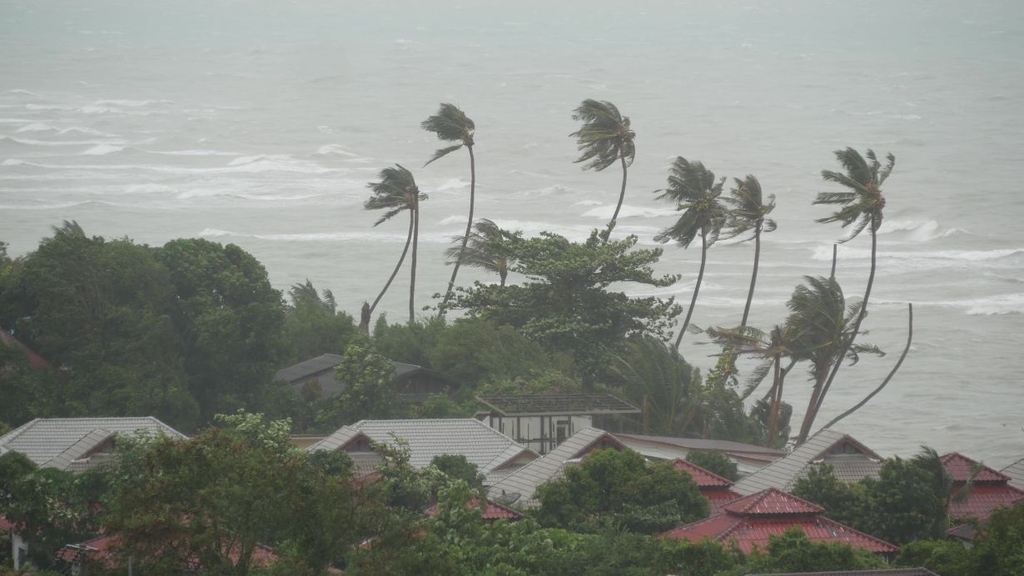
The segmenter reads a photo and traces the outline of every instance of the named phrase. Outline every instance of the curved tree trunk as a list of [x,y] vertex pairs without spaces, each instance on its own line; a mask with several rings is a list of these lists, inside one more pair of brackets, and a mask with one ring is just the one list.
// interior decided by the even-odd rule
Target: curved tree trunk
[[701,261],[698,277],[691,300],[691,303],[683,324],[676,338],[675,347],[677,352],[683,336],[689,325],[701,285],[706,263],[707,243],[707,233],[703,228],[701,231],[702,244]]
[[[470,156],[471,178],[471,182],[469,212],[466,231],[461,244],[459,254],[454,265],[452,274],[444,297],[438,311],[439,317],[444,317],[448,303],[452,295],[456,279],[472,229],[475,200],[475,158],[472,145],[466,145]],[[502,277],[502,283],[504,283],[504,277]]]
[[874,219],[871,224],[871,263],[869,275],[860,312],[855,320],[845,347],[833,366],[820,392],[809,407],[808,412],[805,416],[797,442],[798,446],[805,441],[809,432],[836,375],[859,332],[861,324],[867,313],[868,302],[871,292],[876,269],[877,237]]
[[748,317],[755,289],[759,265],[759,258],[761,246],[761,241],[760,239],[762,227],[758,222],[754,238],[755,242],[755,251],[753,269],[747,298],[741,322],[741,327],[745,327],[747,324]]
[[771,404],[769,408],[769,427],[766,447],[772,447],[775,438],[777,434],[777,421],[782,394],[783,380],[783,373],[781,367],[781,357],[776,356],[773,368],[773,387],[770,393],[771,400]]
[[826,424],[822,429],[827,429],[856,411],[866,404],[886,386],[901,366],[909,351],[912,342],[913,332],[913,315],[912,304],[908,303],[908,334],[907,341],[899,359],[892,369],[880,385],[876,388],[858,403]]
[[617,223],[617,219],[624,201],[624,197],[626,189],[627,179],[627,168],[625,156],[620,155],[620,159],[622,170],[622,182],[618,201],[607,229],[603,236],[604,241],[606,242],[610,240],[610,236]]
[[369,312],[366,314],[367,326],[370,314],[371,315],[397,275],[400,268],[403,263],[410,246],[413,237],[414,227],[414,217],[410,211],[410,220],[407,238],[406,242],[399,260],[381,292],[377,296],[373,303],[369,308]]
[[414,200],[414,204],[412,212],[413,216],[413,229],[412,242],[411,265],[410,293],[409,300],[409,311],[410,315],[409,324],[413,324],[415,320],[415,306],[414,302],[415,298],[417,255],[419,217],[419,199],[417,194]]

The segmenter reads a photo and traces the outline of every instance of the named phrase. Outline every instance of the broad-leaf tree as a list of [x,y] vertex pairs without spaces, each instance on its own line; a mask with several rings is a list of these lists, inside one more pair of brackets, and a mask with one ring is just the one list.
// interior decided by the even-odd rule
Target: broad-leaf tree
[[450,103],[442,103],[437,113],[421,123],[421,127],[425,130],[435,133],[439,139],[445,142],[455,142],[457,143],[440,149],[427,161],[427,165],[463,147],[468,150],[470,161],[470,191],[469,212],[466,229],[458,255],[454,261],[453,271],[445,294],[439,309],[439,314],[443,316],[447,305],[451,298],[458,271],[464,259],[469,238],[472,230],[475,199],[475,184],[476,180],[474,147],[475,124],[462,110]]
[[734,179],[735,187],[730,190],[729,195],[721,200],[729,207],[726,225],[723,237],[730,238],[750,233],[755,245],[753,268],[748,294],[740,326],[746,326],[756,284],[761,248],[761,233],[774,231],[777,225],[774,220],[766,217],[775,209],[775,195],[764,196],[759,182],[755,176],[749,174],[744,180]]
[[727,220],[728,212],[721,199],[725,177],[719,179],[699,161],[692,162],[679,155],[670,168],[667,188],[654,192],[661,194],[656,198],[675,202],[677,211],[682,213],[677,222],[654,237],[656,241],[663,243],[673,240],[685,249],[699,236],[701,240],[701,263],[691,302],[684,321],[676,337],[675,346],[678,347],[688,327],[699,292],[705,269],[707,250],[718,238]]
[[617,204],[607,228],[601,235],[606,242],[615,227],[624,198],[626,188],[628,167],[633,163],[635,156],[635,132],[631,129],[629,117],[621,115],[616,106],[610,102],[587,99],[573,112],[573,119],[583,123],[581,129],[569,135],[576,138],[578,150],[581,154],[575,162],[584,164],[583,169],[603,170],[616,162],[620,163],[622,171],[622,182]]
[[427,195],[420,192],[412,174],[408,169],[396,164],[395,167],[384,168],[379,174],[380,181],[367,184],[374,194],[364,204],[364,208],[370,210],[385,210],[384,214],[373,224],[376,226],[403,212],[409,212],[409,225],[406,242],[401,255],[395,268],[385,285],[370,307],[369,314],[373,312],[395,278],[411,246],[412,247],[409,305],[410,322],[415,321],[415,290],[419,211],[420,202],[427,199]]
[[464,265],[476,267],[498,274],[501,286],[505,285],[509,273],[513,264],[510,242],[521,237],[521,233],[504,230],[492,221],[488,219],[481,219],[473,225],[473,230],[466,236],[454,237],[453,242],[458,245],[447,248],[446,253],[449,263],[455,263],[459,261]]

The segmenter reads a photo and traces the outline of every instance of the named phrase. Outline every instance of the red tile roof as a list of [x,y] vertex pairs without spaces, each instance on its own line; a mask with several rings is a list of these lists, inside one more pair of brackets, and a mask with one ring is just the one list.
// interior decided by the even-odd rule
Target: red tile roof
[[981,520],[986,520],[997,508],[1010,506],[1024,498],[1024,492],[1006,484],[974,484],[970,489],[969,495],[965,501],[958,502],[955,496],[949,507],[948,512],[951,517],[957,520],[962,520],[970,518]]
[[677,459],[672,462],[672,465],[675,470],[685,472],[689,474],[700,488],[710,488],[717,487],[728,488],[734,483],[725,478],[711,472],[701,467],[681,459]]
[[729,489],[701,489],[701,493],[709,502],[710,514],[716,514],[727,504],[742,497],[743,496]]
[[822,508],[799,498],[774,489],[769,489],[724,505],[720,512],[704,520],[689,524],[659,535],[659,538],[685,539],[694,542],[704,539],[711,539],[725,543],[733,542],[745,553],[751,553],[755,548],[766,549],[770,536],[783,534],[789,529],[798,528],[813,542],[837,542],[875,553],[890,554],[899,551],[895,546],[821,516]]
[[17,527],[14,523],[7,519],[5,515],[0,515],[0,531],[13,532]]
[[[955,482],[966,482],[971,479],[974,471],[979,463],[956,452],[941,456],[941,460],[944,468],[948,474],[950,474]],[[982,482],[992,482],[1005,483],[1009,481],[1010,477],[986,466],[982,466],[977,474],[972,477],[975,484]]]
[[[486,502],[486,508],[481,511],[481,518],[485,520],[495,520],[504,519],[513,521],[522,519],[522,515],[514,510],[493,502]],[[466,508],[480,508],[480,498],[473,498],[466,503]],[[428,516],[436,516],[438,512],[436,504],[423,511]]]

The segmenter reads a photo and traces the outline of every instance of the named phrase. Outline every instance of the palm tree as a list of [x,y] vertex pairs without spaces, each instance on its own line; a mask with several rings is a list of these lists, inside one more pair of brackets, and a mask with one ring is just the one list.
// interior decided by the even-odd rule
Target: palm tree
[[773,232],[777,226],[774,220],[766,217],[775,209],[775,195],[769,195],[766,203],[764,199],[760,183],[754,175],[748,175],[744,180],[734,179],[735,187],[730,190],[730,195],[722,200],[730,207],[727,220],[725,238],[731,238],[750,232],[755,243],[755,249],[753,270],[745,306],[740,326],[746,326],[755,288],[758,271],[762,232]]
[[675,224],[654,237],[656,241],[664,243],[671,239],[686,249],[699,234],[701,241],[701,262],[697,280],[686,317],[676,339],[675,345],[677,349],[689,324],[702,281],[706,263],[707,248],[716,241],[727,219],[727,211],[720,199],[725,179],[716,180],[714,173],[706,168],[701,162],[691,162],[680,156],[676,158],[670,169],[667,189],[656,191],[661,193],[656,199],[668,199],[677,203],[676,210],[683,212]]
[[[829,216],[815,220],[820,223],[840,222],[842,227],[853,226],[850,235],[840,242],[845,242],[855,238],[867,227],[871,235],[871,263],[869,275],[860,309],[851,329],[852,337],[847,345],[847,351],[860,330],[861,323],[865,317],[876,271],[877,233],[883,219],[883,210],[886,203],[881,187],[892,172],[895,162],[895,156],[888,153],[886,166],[882,166],[872,149],[868,149],[865,155],[867,160],[851,147],[835,151],[835,155],[845,172],[822,170],[822,176],[825,181],[838,183],[849,190],[842,192],[820,192],[812,204],[839,205],[840,209]],[[825,383],[819,401],[823,399],[831,386],[841,364],[837,362],[833,367]],[[820,404],[815,407],[814,414],[820,408]]]
[[446,249],[446,255],[451,263],[460,260],[468,266],[478,267],[498,274],[500,279],[500,285],[504,286],[511,267],[514,263],[512,252],[509,248],[509,241],[522,236],[518,233],[513,233],[502,229],[490,219],[482,219],[474,224],[474,230],[466,237],[460,236],[452,239],[457,245]]
[[678,355],[671,352],[661,340],[649,337],[628,339],[621,353],[612,354],[609,371],[616,379],[629,399],[642,407],[641,426],[644,433],[674,436],[680,436],[693,432],[693,426],[700,411],[700,377],[696,370]]
[[827,391],[825,384],[833,368],[845,359],[857,362],[861,353],[884,354],[876,347],[865,344],[854,344],[856,320],[862,312],[862,302],[847,304],[841,287],[834,278],[805,277],[806,285],[798,285],[787,305],[791,312],[786,322],[793,335],[792,345],[793,357],[799,361],[809,361],[811,381],[815,382],[796,444],[800,445],[806,440]]
[[629,118],[621,115],[616,106],[610,102],[587,99],[573,113],[574,120],[583,122],[583,126],[569,136],[577,138],[577,147],[581,155],[575,162],[584,164],[583,169],[603,170],[618,160],[622,169],[622,182],[617,205],[607,228],[601,237],[607,242],[615,226],[624,198],[627,180],[627,168],[633,163],[635,156],[635,132],[631,130]]
[[453,270],[445,295],[439,308],[439,315],[444,316],[445,308],[452,295],[453,289],[460,266],[462,262],[473,224],[473,217],[475,201],[475,169],[474,142],[475,124],[462,110],[450,103],[442,103],[437,114],[431,116],[420,125],[423,129],[435,133],[441,141],[458,143],[438,150],[426,163],[425,166],[465,146],[469,153],[471,178],[469,212],[466,230],[458,257],[456,258]]
[[383,169],[379,174],[380,181],[367,184],[374,194],[364,204],[364,208],[370,210],[387,210],[373,225],[377,226],[404,211],[408,211],[410,220],[406,242],[399,260],[395,268],[384,287],[370,307],[367,316],[372,313],[390,286],[397,274],[411,245],[412,249],[411,263],[412,267],[411,274],[409,303],[410,323],[414,321],[415,309],[414,305],[419,214],[419,203],[427,199],[427,195],[420,192],[410,171],[396,163],[395,167]]

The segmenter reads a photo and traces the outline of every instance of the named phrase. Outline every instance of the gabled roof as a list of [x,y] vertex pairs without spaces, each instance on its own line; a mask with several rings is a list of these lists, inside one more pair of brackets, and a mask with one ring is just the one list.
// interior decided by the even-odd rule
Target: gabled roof
[[822,508],[814,504],[775,489],[768,489],[725,505],[720,512],[704,520],[692,523],[661,534],[659,538],[685,539],[694,542],[704,539],[711,539],[724,543],[734,543],[743,553],[749,553],[756,549],[766,550],[771,536],[784,534],[788,530],[796,528],[805,533],[809,540],[817,542],[837,542],[875,553],[892,554],[898,550],[895,546],[876,538],[821,516]]
[[48,466],[59,467],[61,463],[83,457],[115,434],[135,434],[139,433],[162,434],[178,438],[185,438],[182,434],[153,417],[121,417],[117,418],[69,418],[35,419],[0,437],[0,454],[15,451],[22,453],[39,466],[47,466],[51,460],[61,458]]
[[559,477],[567,464],[572,460],[583,457],[592,450],[605,447],[614,447],[625,450],[625,446],[609,433],[593,428],[586,427],[580,430],[546,455],[528,464],[491,486],[488,493],[491,499],[507,498],[519,494],[517,504],[526,507],[536,506],[538,502],[534,500],[535,490],[542,484]]
[[697,465],[681,459],[676,459],[671,464],[675,470],[685,472],[689,474],[700,489],[711,488],[729,488],[734,482],[711,472]]
[[[486,502],[486,508],[480,511],[482,520],[496,520],[503,519],[513,521],[522,519],[523,515],[510,508],[494,502]],[[466,504],[467,509],[472,508],[480,508],[480,498],[472,498]],[[428,516],[436,516],[438,512],[436,503],[425,510],[424,514]]]
[[950,453],[940,457],[944,469],[953,479],[956,492],[966,489],[967,481],[972,482],[965,499],[954,497],[949,504],[948,513],[954,520],[964,520],[969,519],[986,520],[997,508],[1011,506],[1024,498],[1024,491],[1008,484],[1010,477],[994,470],[958,453]]
[[287,382],[295,382],[316,374],[332,369],[342,362],[343,356],[338,354],[331,354],[327,353],[292,365],[281,369],[275,375],[275,379]]
[[569,394],[509,395],[477,395],[477,399],[501,416],[543,416],[574,415],[628,414],[639,414],[641,410],[610,394],[604,393],[587,394],[583,393]]
[[1004,474],[1010,477],[1009,484],[1019,489],[1024,489],[1024,457],[1008,466],[1001,471]]
[[635,434],[617,433],[614,435],[628,447],[650,459],[671,461],[677,459],[685,459],[690,452],[718,452],[727,456],[736,463],[741,474],[748,475],[785,456],[786,452],[782,450],[723,440],[700,439],[641,435]]
[[954,482],[965,483],[973,478],[973,484],[986,483],[996,483],[1005,484],[1009,481],[1010,477],[994,470],[954,451],[940,457],[944,469],[952,478]]
[[345,446],[361,435],[375,442],[394,446],[397,439],[407,442],[410,453],[410,464],[417,469],[427,467],[437,455],[464,455],[469,463],[476,465],[480,473],[486,474],[518,458],[532,459],[537,457],[536,453],[526,448],[500,432],[475,419],[365,420],[343,427],[323,440],[309,447],[308,450],[336,450]]
[[732,488],[740,494],[748,495],[770,488],[782,490],[790,490],[800,478],[804,476],[812,465],[827,463],[834,467],[837,477],[847,482],[854,482],[866,477],[877,477],[883,459],[879,455],[848,435],[838,431],[822,430],[787,455],[737,482]]

